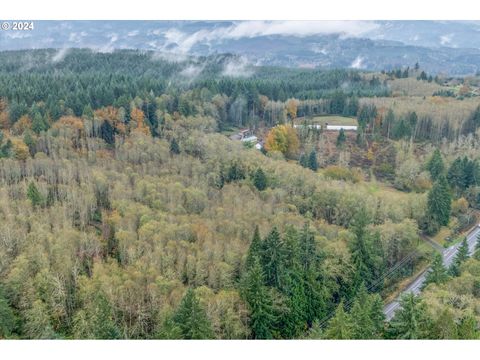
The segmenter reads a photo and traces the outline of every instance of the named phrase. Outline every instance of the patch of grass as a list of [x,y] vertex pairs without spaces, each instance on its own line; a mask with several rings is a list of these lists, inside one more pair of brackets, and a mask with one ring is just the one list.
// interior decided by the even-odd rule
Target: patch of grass
[[434,82],[420,81],[415,78],[402,78],[388,81],[388,84],[394,96],[431,96],[435,92],[447,88],[437,84]]
[[329,115],[325,116],[305,117],[295,119],[295,124],[303,124],[306,120],[307,124],[319,124],[323,126],[328,123],[330,125],[354,125],[358,126],[357,118],[334,115]]
[[442,227],[438,233],[435,236],[431,237],[431,239],[440,245],[443,246],[447,243],[446,239],[452,236],[452,234],[451,229],[450,229],[447,227]]
[[377,182],[369,182],[367,186],[369,193],[373,194],[378,192],[381,188]]
[[239,132],[241,129],[237,127],[232,126],[224,128],[222,131],[219,132],[222,134],[228,136],[233,135],[239,133]]

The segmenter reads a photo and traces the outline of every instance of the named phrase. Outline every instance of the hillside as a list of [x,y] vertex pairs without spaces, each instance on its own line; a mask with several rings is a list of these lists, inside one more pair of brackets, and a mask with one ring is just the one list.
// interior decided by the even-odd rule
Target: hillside
[[[421,68],[408,70],[402,77],[430,95],[409,94],[411,87],[401,82],[402,96],[393,93],[400,78],[389,72],[370,73],[348,70],[306,70],[254,66],[248,76],[236,77],[224,73],[232,56],[217,56],[174,62],[137,51],[117,51],[107,54],[72,49],[61,61],[53,61],[54,49],[0,53],[0,315],[0,338],[40,339],[190,339],[395,338],[409,337],[411,328],[400,326],[402,313],[390,322],[384,320],[383,301],[431,262],[434,250],[423,238],[440,233],[461,238],[463,231],[475,222],[475,210],[480,209],[480,177],[478,131],[480,120],[475,78],[468,83],[469,90],[449,96],[433,95],[434,91],[459,88],[452,78],[429,79]],[[355,132],[294,127],[290,125],[326,118],[343,126],[346,119],[359,125]],[[467,278],[477,265],[462,258],[440,284]],[[462,338],[478,337],[478,306],[456,309],[454,320],[469,315],[470,332]],[[245,127],[257,137],[262,149],[228,138]],[[434,315],[420,336],[427,338],[446,337]],[[184,74],[193,65],[202,69],[198,77]],[[426,293],[437,291],[433,300],[443,296],[431,284]],[[466,330],[453,320],[455,335]],[[459,292],[454,285],[444,285],[444,291]]]
[[154,52],[162,57],[174,59],[191,56],[208,56],[216,54],[232,53],[253,64],[268,66],[315,68],[324,69],[347,68],[374,71],[410,66],[418,62],[430,73],[454,76],[474,75],[480,71],[480,43],[478,39],[479,21],[282,21],[73,21],[35,21],[35,31],[25,35],[20,31],[0,32],[0,50],[15,50],[50,47],[58,50],[58,59],[65,54],[68,48],[89,48],[96,52],[110,53],[117,49],[137,49]]

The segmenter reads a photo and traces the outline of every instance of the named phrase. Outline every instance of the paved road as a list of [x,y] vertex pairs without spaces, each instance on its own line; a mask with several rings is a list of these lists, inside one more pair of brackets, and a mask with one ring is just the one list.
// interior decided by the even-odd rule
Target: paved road
[[[404,289],[397,299],[392,302],[388,304],[384,307],[384,311],[387,320],[393,318],[395,311],[400,307],[399,300],[402,294],[408,293],[412,293],[418,295],[421,291],[422,286],[425,280],[427,272],[430,270],[428,269],[421,274],[411,283]],[[444,265],[448,268],[452,263],[454,259],[459,247],[461,243],[457,244],[443,250],[443,257]],[[469,233],[467,237],[467,241],[469,246],[470,253],[472,253],[475,247],[477,240],[477,236],[480,232],[480,228],[476,227],[474,230]]]

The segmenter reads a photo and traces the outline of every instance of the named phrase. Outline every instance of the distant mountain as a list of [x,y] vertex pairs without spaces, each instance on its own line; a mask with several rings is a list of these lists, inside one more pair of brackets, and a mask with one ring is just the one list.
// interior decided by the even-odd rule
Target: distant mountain
[[37,48],[90,48],[100,52],[110,52],[116,49],[131,49],[152,50],[172,59],[179,59],[187,55],[207,55],[219,53],[231,53],[239,55],[256,65],[275,65],[293,67],[315,67],[326,68],[347,67],[369,70],[378,70],[412,66],[417,62],[429,73],[442,73],[454,75],[474,74],[480,71],[480,22],[438,21],[365,21],[311,22],[285,21],[281,22],[261,21],[246,22],[230,21],[35,21],[35,31],[0,31],[0,50],[11,50]]
[[368,33],[368,37],[374,39],[385,39],[399,41],[405,44],[410,45],[426,47],[442,47],[465,48],[473,48],[480,49],[480,21],[377,21],[378,27]]

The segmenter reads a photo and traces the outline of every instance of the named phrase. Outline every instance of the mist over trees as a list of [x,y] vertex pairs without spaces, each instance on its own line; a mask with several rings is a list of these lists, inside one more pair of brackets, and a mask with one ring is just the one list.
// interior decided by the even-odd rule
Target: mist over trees
[[[28,52],[0,52],[0,328],[0,338],[57,339],[286,339],[298,338],[347,339],[478,338],[478,261],[461,250],[452,268],[447,270],[422,240],[424,235],[437,235],[442,229],[458,235],[475,222],[474,211],[480,209],[480,196],[475,108],[459,125],[426,117],[421,106],[405,110],[380,103],[393,100],[389,75],[346,70],[290,69],[256,66],[249,76],[234,77],[223,74],[224,64],[233,54],[173,62],[140,51],[117,51],[107,54],[72,49],[61,62],[52,62],[53,49]],[[402,310],[388,323],[383,314],[383,302],[405,281],[433,261],[423,297],[404,297]],[[317,116],[333,115],[346,121],[358,121],[358,132],[332,132],[306,126]],[[245,127],[259,138],[262,151],[229,138]],[[193,79],[181,75],[185,67],[202,64],[202,72]],[[461,294],[466,291],[465,306],[453,305],[445,294]],[[407,70],[401,80],[429,82],[415,78]]]

